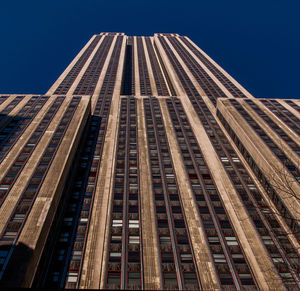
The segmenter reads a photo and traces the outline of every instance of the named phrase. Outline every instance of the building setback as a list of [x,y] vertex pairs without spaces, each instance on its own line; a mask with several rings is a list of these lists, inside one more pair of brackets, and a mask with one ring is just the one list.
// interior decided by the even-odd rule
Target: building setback
[[256,99],[188,38],[177,34],[157,33],[153,37],[127,36],[122,33],[102,33],[92,37],[45,95],[0,95],[0,286],[82,289],[161,289],[296,290],[300,288],[299,268],[300,146],[300,100]]

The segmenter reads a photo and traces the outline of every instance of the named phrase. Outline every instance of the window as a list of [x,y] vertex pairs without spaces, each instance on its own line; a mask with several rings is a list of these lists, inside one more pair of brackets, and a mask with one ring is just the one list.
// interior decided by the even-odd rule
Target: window
[[53,272],[52,275],[52,282],[58,282],[59,278],[59,272]]
[[261,220],[255,219],[257,220],[253,220],[256,227],[259,228],[263,228],[264,227]]
[[164,263],[174,263],[173,254],[170,252],[162,252],[161,254],[163,264]]
[[201,188],[200,184],[193,184],[191,185],[193,190],[201,190]]
[[138,194],[130,193],[129,194],[129,200],[138,200]]
[[6,231],[2,238],[3,241],[13,241],[17,234],[17,231]]
[[214,208],[216,213],[217,214],[225,214],[225,211],[223,207],[216,207]]
[[206,229],[213,229],[214,227],[213,221],[211,220],[204,220],[203,222],[205,230]]
[[219,238],[216,236],[209,236],[208,239],[209,244],[212,245],[219,245],[220,243]]
[[256,186],[253,184],[248,184],[248,188],[251,190],[257,190]]
[[114,205],[113,208],[113,212],[116,213],[122,213],[123,209],[123,206],[121,205]]
[[196,285],[198,285],[196,274],[192,272],[184,272],[183,275],[185,284]]
[[244,258],[242,254],[232,254],[232,256],[234,263],[240,264],[244,264],[246,263]]
[[179,256],[181,257],[181,262],[184,263],[191,263],[193,262],[192,258],[192,254],[190,253],[183,253]]
[[128,225],[129,228],[139,228],[139,220],[129,220]]
[[177,221],[176,219],[174,220],[175,228],[185,228],[185,225],[184,220],[178,219]]
[[226,229],[230,229],[231,227],[230,222],[227,220],[220,220],[220,222],[221,228]]
[[130,234],[129,239],[129,244],[139,244],[140,240],[139,241],[139,236],[131,236]]
[[111,243],[118,243],[116,244],[121,243],[122,239],[121,235],[112,235],[111,238]]
[[283,259],[279,253],[271,253],[271,256],[274,263],[282,263],[284,262]]
[[251,274],[247,273],[242,273],[244,274],[239,274],[240,279],[242,283],[242,285],[254,285],[254,282],[253,282]]
[[167,188],[168,186],[168,190],[176,190],[176,185],[174,184],[168,184]]
[[13,218],[13,221],[16,222],[22,222],[25,217],[25,214],[17,213],[16,213]]
[[121,252],[110,252],[109,261],[110,262],[121,262]]
[[129,208],[129,213],[138,213],[138,206],[134,205],[130,205]]
[[207,191],[208,190],[215,190],[216,189],[214,185],[212,184],[206,184]]
[[158,219],[158,227],[161,228],[168,228],[168,223],[167,219]]
[[81,258],[82,251],[75,250],[73,251],[72,260],[77,260],[78,262]]
[[179,206],[172,206],[172,212],[175,213],[181,213],[181,207]]
[[188,243],[188,237],[184,235],[177,235],[177,240],[178,244],[187,245]]
[[208,207],[206,206],[199,206],[199,210],[200,214],[209,214],[210,213]]
[[177,280],[176,273],[174,272],[165,272],[163,273],[164,281],[164,285],[177,285]]
[[211,200],[214,201],[220,201],[219,196],[214,194],[212,195],[210,195]]
[[156,212],[159,213],[166,213],[166,209],[165,206],[156,206]]
[[114,200],[123,200],[123,194],[121,193],[115,193],[114,196]]
[[140,285],[141,283],[141,277],[139,272],[128,272],[128,284]]
[[219,273],[221,284],[222,285],[233,285],[233,282],[232,277],[230,273],[221,273],[220,275]]
[[179,198],[177,194],[170,194],[169,196],[171,201],[179,201]]
[[120,284],[120,273],[118,272],[108,272],[107,283],[110,284]]
[[231,246],[236,245],[238,245],[238,243],[236,239],[236,237],[232,236],[227,236],[225,237],[227,244],[227,245]]
[[261,236],[264,244],[267,245],[273,245],[274,243],[270,236]]
[[196,200],[199,201],[205,201],[205,196],[203,195],[194,195],[196,196]]
[[225,255],[223,254],[213,254],[214,262],[217,263],[226,263]]
[[284,282],[285,283],[294,283],[294,280],[291,273],[289,272],[281,272],[280,275],[282,279]]
[[6,185],[2,184],[1,186],[0,184],[0,190],[8,190],[10,185]]
[[160,244],[170,244],[171,242],[170,236],[160,236]]
[[128,262],[131,263],[136,263],[140,262],[140,254],[139,252],[129,251],[128,254]]
[[78,278],[78,274],[75,272],[69,272],[67,276],[67,282],[70,283],[76,283]]
[[117,220],[113,219],[112,222],[112,227],[122,227],[123,223],[122,220]]

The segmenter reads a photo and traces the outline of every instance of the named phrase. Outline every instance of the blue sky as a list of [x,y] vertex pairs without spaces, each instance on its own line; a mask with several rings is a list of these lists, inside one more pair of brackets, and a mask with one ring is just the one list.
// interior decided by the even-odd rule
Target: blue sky
[[0,93],[45,93],[77,53],[93,34],[105,31],[113,31],[124,32],[128,35],[152,35],[156,32],[174,32],[188,36],[235,78],[256,97],[300,98],[299,88],[300,48],[300,0],[238,0],[199,0],[169,1],[161,0],[143,1],[130,0],[126,1],[78,0],[42,0],[11,0],[1,1],[0,8],[1,13],[0,78]]

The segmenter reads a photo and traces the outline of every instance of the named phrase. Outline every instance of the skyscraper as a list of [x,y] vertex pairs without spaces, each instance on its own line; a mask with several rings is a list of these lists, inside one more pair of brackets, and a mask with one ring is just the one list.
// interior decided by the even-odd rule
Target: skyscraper
[[45,95],[0,95],[0,160],[0,284],[6,286],[79,288],[94,289],[104,288],[113,289],[244,289],[300,289],[299,270],[300,122],[300,100],[256,99],[188,38],[177,34],[156,34],[152,37],[127,36],[122,33],[103,33],[93,36]]

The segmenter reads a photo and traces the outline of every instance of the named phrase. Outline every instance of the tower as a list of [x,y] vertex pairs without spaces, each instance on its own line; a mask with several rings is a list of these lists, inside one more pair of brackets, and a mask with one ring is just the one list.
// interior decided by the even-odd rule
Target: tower
[[256,99],[188,38],[177,34],[158,33],[151,37],[127,36],[123,33],[102,33],[93,36],[44,96],[0,96],[1,132],[0,194],[2,199],[0,210],[0,260],[1,264],[0,283],[7,286],[35,286],[68,288],[153,289],[296,289],[300,287],[299,274],[299,218],[298,209],[300,188],[299,159],[299,100]]

